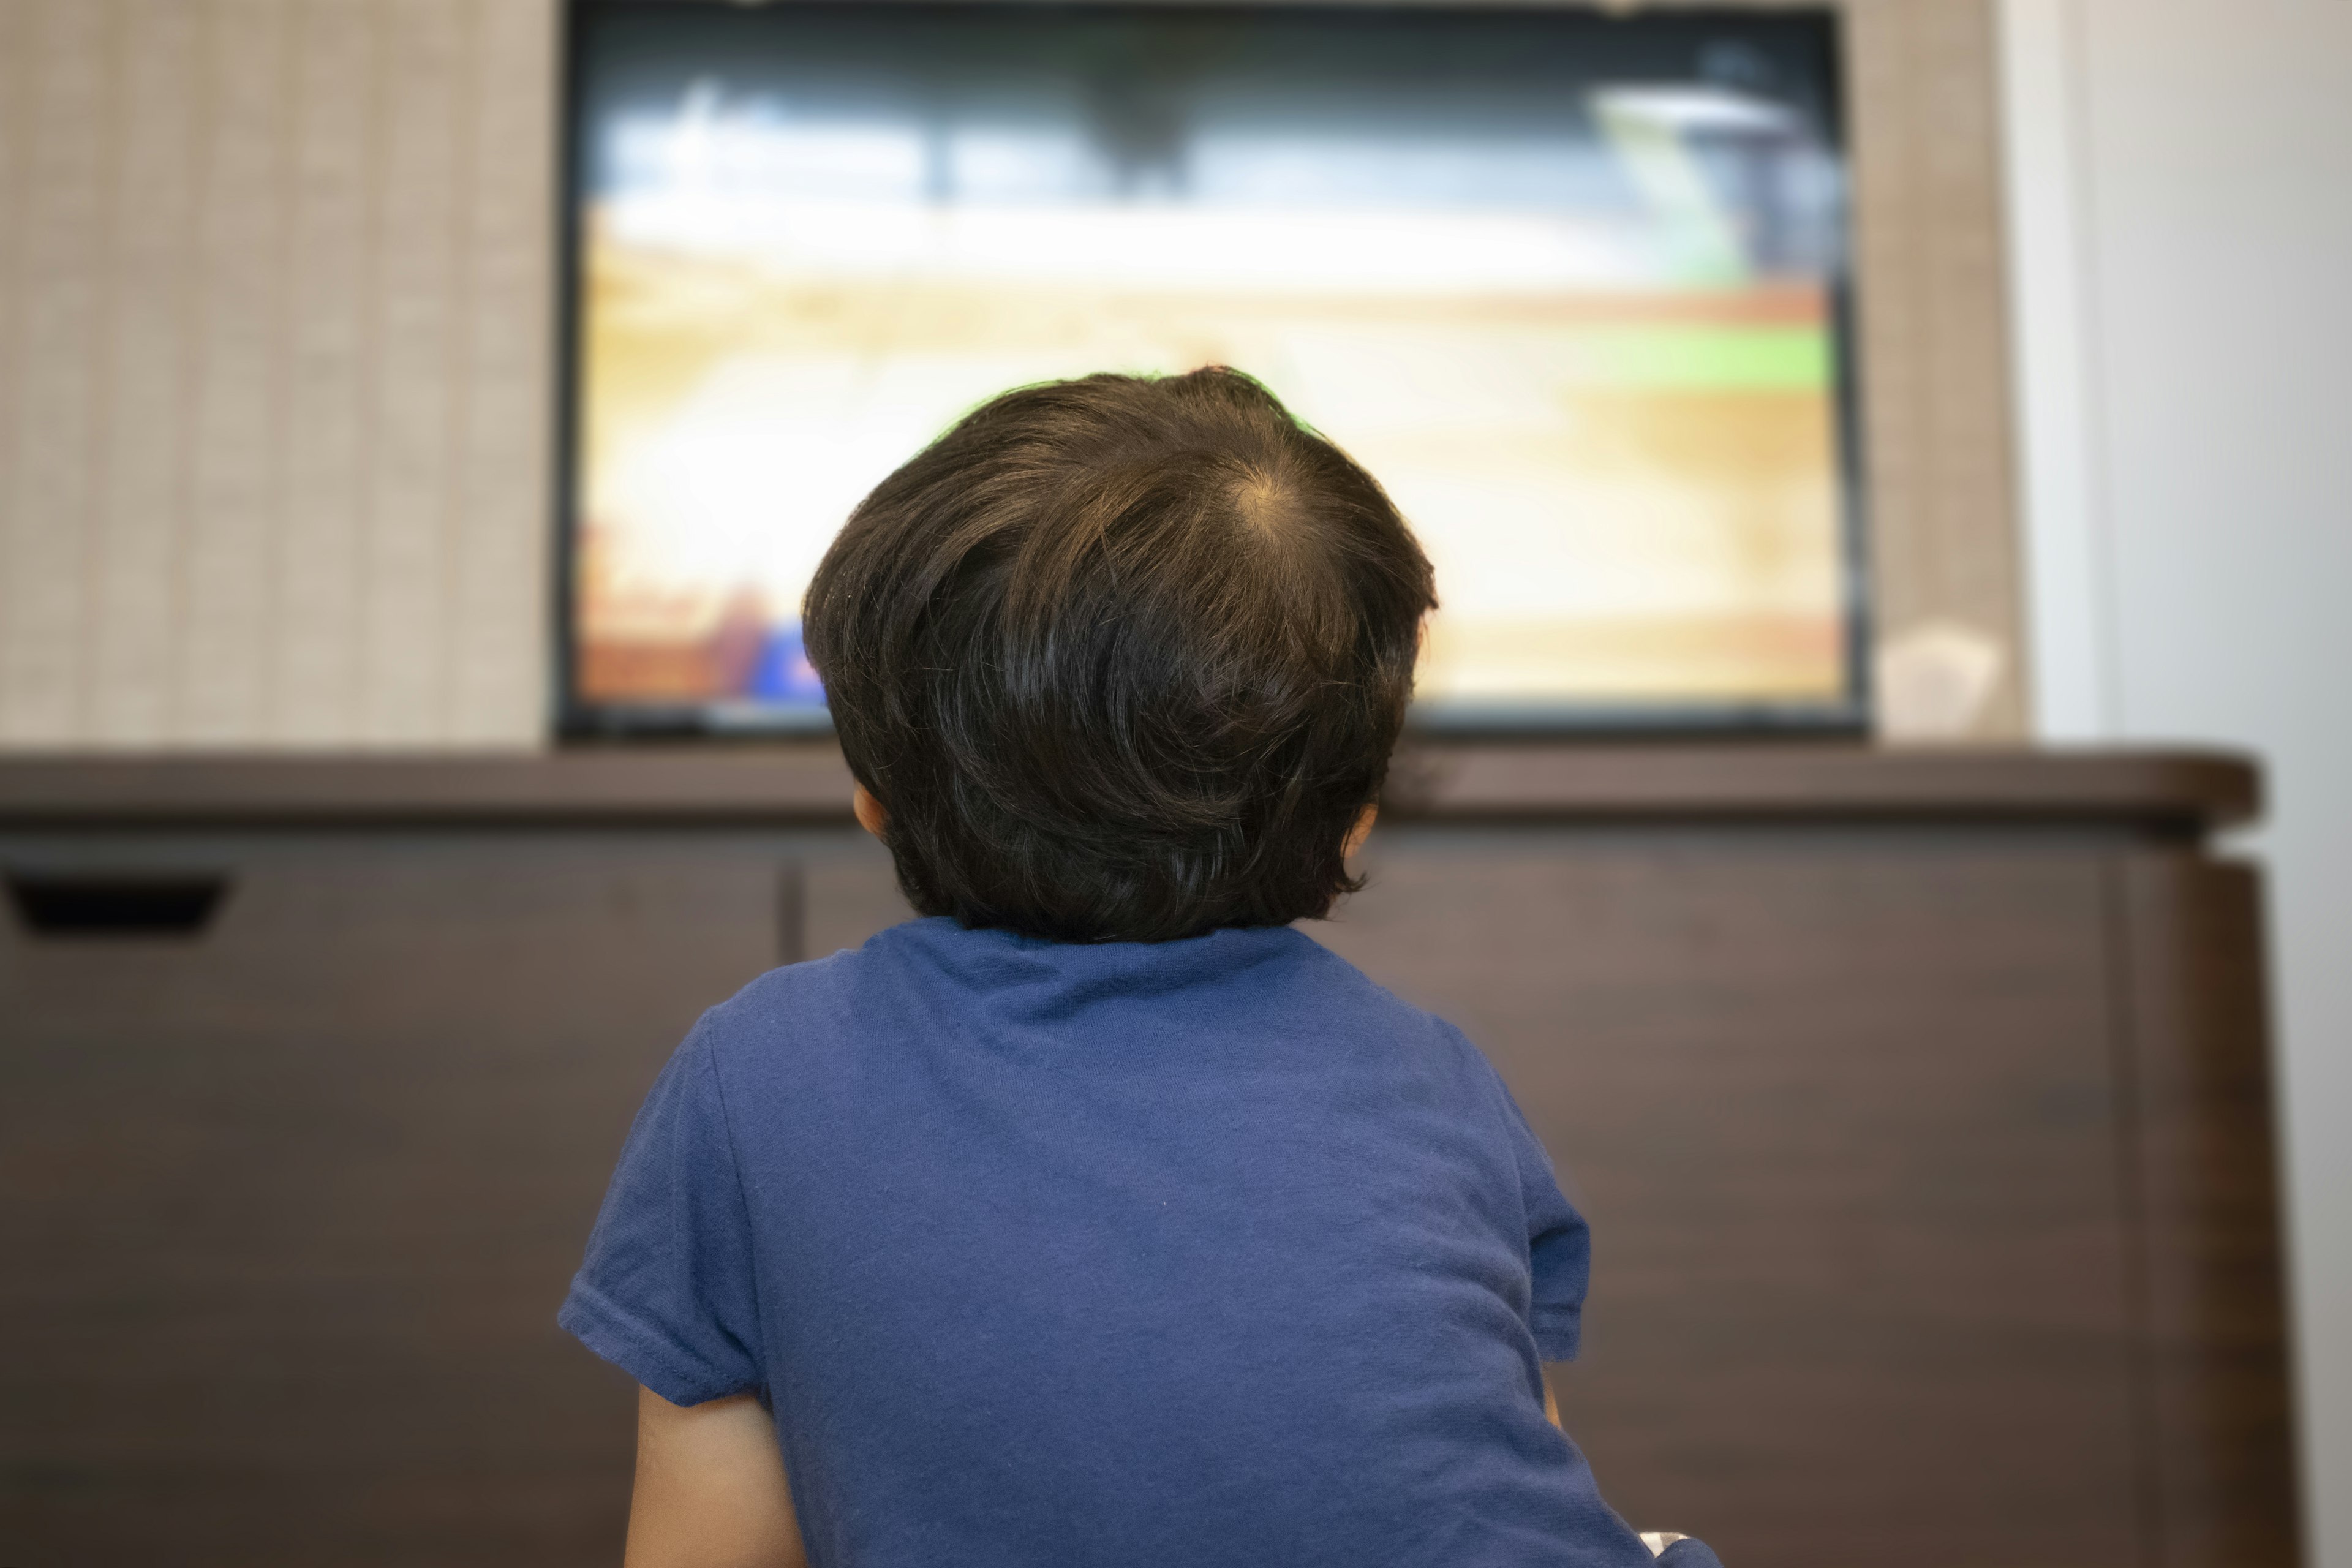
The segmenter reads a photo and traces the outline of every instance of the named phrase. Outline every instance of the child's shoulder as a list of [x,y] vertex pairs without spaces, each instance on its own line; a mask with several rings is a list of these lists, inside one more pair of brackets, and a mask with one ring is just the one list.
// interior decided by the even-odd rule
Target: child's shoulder
[[862,950],[842,950],[830,954],[781,965],[755,976],[729,997],[710,1007],[702,1017],[704,1029],[727,1032],[804,1014],[809,1007],[838,993],[851,977]]
[[918,985],[937,983],[937,950],[943,942],[952,944],[955,921],[919,918],[881,930],[858,945],[769,969],[702,1014],[691,1038],[722,1061],[751,1047],[768,1055],[778,1042],[869,1031],[886,998],[903,996]]
[[1494,1073],[1482,1051],[1454,1024],[1391,991],[1339,953],[1294,927],[1223,928],[1202,937],[1162,944],[1054,942],[935,918],[911,921],[877,932],[859,947],[769,970],[705,1014],[697,1033],[720,1062],[751,1052],[772,1063],[780,1049],[820,1049],[892,1032],[894,1024],[934,1029],[944,1017],[972,1032],[1013,1016],[1029,1026],[1084,1027],[1097,1006],[1112,1006],[1130,1024],[1144,1014],[1213,1030],[1349,1038],[1360,1048],[1379,1043],[1483,1080]]

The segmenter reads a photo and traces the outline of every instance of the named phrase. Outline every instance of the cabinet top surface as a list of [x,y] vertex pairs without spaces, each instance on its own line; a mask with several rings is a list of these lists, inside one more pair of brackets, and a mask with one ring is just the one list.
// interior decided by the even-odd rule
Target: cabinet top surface
[[[1818,822],[2078,823],[2195,832],[2250,821],[2260,812],[2260,772],[2247,758],[2216,751],[1888,750],[1853,744],[1740,745],[1409,742],[1393,769],[1384,805],[1392,815],[1415,818],[1596,823]],[[544,753],[18,755],[0,759],[0,827],[517,824],[669,826],[847,823],[850,776],[837,748],[827,742],[759,747],[591,749]]]

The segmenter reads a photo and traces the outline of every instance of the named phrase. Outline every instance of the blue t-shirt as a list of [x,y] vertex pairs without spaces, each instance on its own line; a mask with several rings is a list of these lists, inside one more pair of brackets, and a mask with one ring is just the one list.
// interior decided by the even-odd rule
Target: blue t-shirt
[[637,1117],[560,1321],[587,1345],[676,1405],[755,1391],[772,1410],[811,1562],[843,1568],[1149,1568],[1149,1564],[1648,1565],[1650,1552],[1603,1502],[1578,1450],[1545,1419],[1539,1363],[1576,1353],[1589,1235],[1497,1075],[1457,1030],[1397,999],[1297,931],[1237,928],[1169,944],[1067,945],[925,919],[881,932],[858,951],[772,972],[706,1015],[671,1059]]

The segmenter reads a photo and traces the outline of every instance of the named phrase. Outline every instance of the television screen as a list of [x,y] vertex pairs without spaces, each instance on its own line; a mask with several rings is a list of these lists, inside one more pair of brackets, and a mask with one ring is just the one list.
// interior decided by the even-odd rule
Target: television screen
[[571,14],[569,370],[562,502],[563,720],[573,732],[822,727],[824,692],[802,652],[798,606],[813,569],[850,510],[881,478],[978,403],[1006,387],[1103,370],[1165,373],[1220,363],[1253,374],[1385,483],[1435,562],[1439,591],[1415,711],[1421,723],[1494,728],[1850,726],[1861,718],[1858,558],[1843,287],[1847,238],[1832,18],[1808,11],[1640,13],[1337,6],[580,3]]

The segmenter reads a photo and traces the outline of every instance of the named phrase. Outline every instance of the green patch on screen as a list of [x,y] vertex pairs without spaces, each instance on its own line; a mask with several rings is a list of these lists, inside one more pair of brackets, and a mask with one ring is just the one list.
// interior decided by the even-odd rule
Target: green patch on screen
[[1832,385],[1834,370],[1831,335],[1823,327],[1631,326],[1594,328],[1575,334],[1576,381],[1590,385],[1647,390],[1824,391]]

